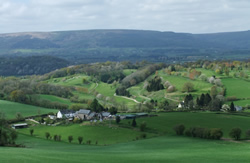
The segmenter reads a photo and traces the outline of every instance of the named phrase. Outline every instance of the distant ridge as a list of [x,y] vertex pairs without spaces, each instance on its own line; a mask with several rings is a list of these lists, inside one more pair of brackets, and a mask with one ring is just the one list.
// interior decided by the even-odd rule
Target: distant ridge
[[207,34],[196,34],[184,33],[166,32],[143,30],[133,30],[111,29],[103,30],[88,30],[66,31],[42,32],[30,32],[16,33],[0,34],[0,56],[19,56],[42,55],[48,55],[62,58],[72,62],[81,62],[83,63],[88,62],[105,61],[109,60],[113,61],[128,60],[133,60],[133,61],[145,59],[152,61],[157,61],[190,60],[190,55],[192,59],[200,59],[192,56],[213,56],[219,58],[228,58],[227,55],[233,55],[236,59],[237,57],[246,58],[250,53],[250,31],[231,32]]

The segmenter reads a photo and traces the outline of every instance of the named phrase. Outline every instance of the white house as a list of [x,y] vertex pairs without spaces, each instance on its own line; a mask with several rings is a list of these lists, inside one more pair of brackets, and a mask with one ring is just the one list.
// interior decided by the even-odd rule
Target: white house
[[71,110],[60,110],[57,114],[57,118],[61,119],[61,118],[65,117],[66,118],[73,118],[75,115],[75,111]]

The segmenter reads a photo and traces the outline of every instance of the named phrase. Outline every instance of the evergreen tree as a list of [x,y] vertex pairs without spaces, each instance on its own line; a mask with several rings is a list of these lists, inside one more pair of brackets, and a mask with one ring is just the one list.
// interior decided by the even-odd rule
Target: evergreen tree
[[204,101],[204,105],[207,106],[208,106],[212,99],[210,95],[208,94],[210,93],[206,93]]
[[205,96],[202,92],[202,95],[200,97],[200,106],[204,106],[205,104]]
[[103,106],[100,104],[99,103],[97,99],[94,99],[90,105],[90,109],[95,112],[100,112],[104,110]]
[[201,106],[199,97],[197,97],[196,102],[197,106]]
[[230,111],[234,112],[235,111],[236,111],[235,107],[233,102],[231,102],[230,107]]
[[163,83],[162,85],[161,82],[161,78],[157,76],[155,76],[154,79],[150,80],[148,85],[146,89],[148,89],[146,90],[150,92],[153,91],[157,91],[163,89],[164,89]]
[[119,124],[121,120],[120,117],[121,116],[116,116],[116,123]]
[[186,96],[184,100],[184,105],[187,109],[189,106],[189,104],[192,100],[193,102],[193,96],[190,94]]

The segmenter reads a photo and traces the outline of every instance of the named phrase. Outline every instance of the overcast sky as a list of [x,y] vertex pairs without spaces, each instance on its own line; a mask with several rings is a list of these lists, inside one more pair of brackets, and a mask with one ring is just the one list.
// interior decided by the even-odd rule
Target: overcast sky
[[169,31],[195,33],[208,33],[234,31],[250,30],[250,0],[0,0],[0,33],[24,32],[37,31],[50,31],[73,30],[100,29],[139,29],[148,30]]

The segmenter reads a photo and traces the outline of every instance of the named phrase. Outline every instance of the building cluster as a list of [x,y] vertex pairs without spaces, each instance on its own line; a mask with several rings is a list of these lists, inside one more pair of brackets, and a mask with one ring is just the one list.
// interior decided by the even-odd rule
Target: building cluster
[[105,119],[112,118],[112,115],[108,112],[104,112],[98,113],[90,111],[92,110],[80,109],[79,111],[69,110],[62,110],[58,111],[57,116],[56,114],[56,118],[60,119],[65,118],[69,120],[73,120],[75,118],[82,120],[89,120],[100,119],[104,120]]

